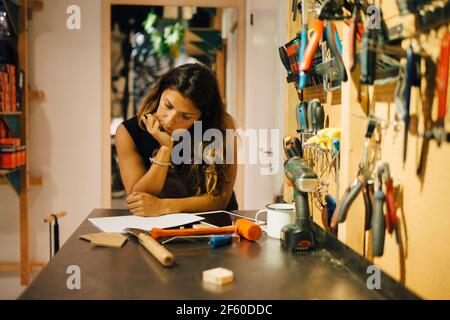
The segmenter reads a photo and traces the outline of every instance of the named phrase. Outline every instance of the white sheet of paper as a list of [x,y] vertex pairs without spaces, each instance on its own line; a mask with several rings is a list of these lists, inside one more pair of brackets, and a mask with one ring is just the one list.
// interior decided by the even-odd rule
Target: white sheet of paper
[[149,230],[153,228],[168,228],[175,227],[200,221],[204,219],[203,217],[199,217],[193,214],[179,213],[181,214],[171,214],[155,217],[143,217],[131,215],[111,217],[93,218],[88,219],[95,227],[104,232],[110,232],[125,233],[124,228],[136,228],[145,230]]

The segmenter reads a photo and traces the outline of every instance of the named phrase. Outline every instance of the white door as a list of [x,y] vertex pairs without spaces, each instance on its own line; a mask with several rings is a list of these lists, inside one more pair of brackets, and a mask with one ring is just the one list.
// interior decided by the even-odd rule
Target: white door
[[[281,194],[283,179],[282,160],[283,154],[282,145],[284,116],[283,111],[285,80],[282,67],[278,55],[278,47],[284,42],[285,28],[285,16],[286,0],[282,1],[274,0],[247,0],[246,35],[246,66],[245,111],[245,130],[264,130],[258,132],[258,145],[247,146],[246,152],[257,149],[257,164],[251,164],[247,156],[244,168],[244,203],[240,204],[240,208],[249,210],[262,208],[267,204],[273,202],[276,196]],[[270,169],[272,174],[267,174]],[[272,137],[277,138],[272,141]]]

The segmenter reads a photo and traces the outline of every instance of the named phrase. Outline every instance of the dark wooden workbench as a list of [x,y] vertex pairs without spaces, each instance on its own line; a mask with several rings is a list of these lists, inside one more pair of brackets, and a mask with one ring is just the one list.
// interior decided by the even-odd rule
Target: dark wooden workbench
[[[165,246],[176,255],[176,265],[170,268],[164,268],[137,242],[131,239],[120,249],[93,247],[87,242],[79,239],[80,235],[99,231],[86,219],[67,241],[61,249],[18,299],[214,299],[361,299],[414,298],[416,297],[383,273],[382,290],[369,290],[366,285],[366,280],[369,275],[365,273],[367,263],[324,232],[318,237],[322,244],[322,249],[307,253],[291,253],[280,248],[279,241],[264,236],[256,243],[242,240],[237,248],[225,247],[217,249],[211,249],[205,240],[195,240],[171,242]],[[205,285],[202,281],[202,271],[217,267],[222,267],[232,270],[235,276],[234,283],[219,287]],[[69,276],[66,272],[69,265],[78,265],[81,270],[81,290],[69,290],[65,284]],[[130,214],[125,210],[95,209],[88,217],[102,217]]]

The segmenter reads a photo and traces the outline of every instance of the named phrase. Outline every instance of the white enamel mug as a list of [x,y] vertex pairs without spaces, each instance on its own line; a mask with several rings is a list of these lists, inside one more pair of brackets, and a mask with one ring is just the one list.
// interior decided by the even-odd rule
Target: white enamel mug
[[267,212],[267,227],[266,231],[269,237],[277,239],[280,239],[281,229],[286,225],[295,222],[295,210],[293,204],[283,203],[274,203],[266,205],[266,209],[259,210],[255,216],[256,223],[258,223],[258,217],[260,213]]

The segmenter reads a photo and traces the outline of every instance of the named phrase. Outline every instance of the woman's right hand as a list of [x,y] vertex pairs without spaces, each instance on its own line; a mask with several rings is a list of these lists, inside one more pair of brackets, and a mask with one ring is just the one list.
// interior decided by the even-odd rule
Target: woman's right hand
[[161,125],[159,121],[157,119],[155,114],[148,114],[143,116],[143,121],[146,127],[148,132],[157,140],[162,147],[164,146],[170,148],[170,150],[173,146],[173,142],[174,143],[171,136],[165,132],[161,130]]

